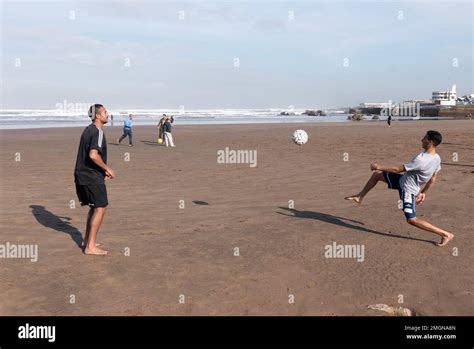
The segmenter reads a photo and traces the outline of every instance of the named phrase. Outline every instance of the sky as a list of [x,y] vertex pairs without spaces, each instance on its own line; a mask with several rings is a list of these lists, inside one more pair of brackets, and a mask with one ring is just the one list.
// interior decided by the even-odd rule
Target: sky
[[24,109],[29,108],[52,109],[59,103],[101,103],[111,108],[159,109],[164,108],[204,109],[225,108],[333,108],[357,105],[362,102],[399,102],[410,99],[430,99],[432,91],[449,90],[456,83],[459,94],[473,93],[473,1],[404,1],[400,2],[352,1],[150,1],[5,1],[1,0],[1,66],[0,109]]

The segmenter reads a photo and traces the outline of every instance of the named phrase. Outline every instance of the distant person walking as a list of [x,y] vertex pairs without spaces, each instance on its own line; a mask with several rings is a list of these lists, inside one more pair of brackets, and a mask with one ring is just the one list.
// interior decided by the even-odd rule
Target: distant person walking
[[112,114],[110,115],[111,121],[111,125],[113,128],[113,124],[114,118]]
[[390,114],[387,119],[387,123],[390,128],[391,126],[392,117]]
[[87,205],[91,208],[88,213],[85,236],[83,241],[84,253],[88,255],[105,255],[109,252],[98,247],[96,243],[96,238],[104,217],[108,204],[108,200],[105,182],[115,177],[115,173],[107,164],[107,143],[105,135],[103,131],[103,126],[107,123],[109,115],[103,105],[99,104],[94,104],[89,109],[88,114],[92,122],[89,126],[85,128],[81,136],[77,156],[74,173],[76,192],[81,206]]
[[131,147],[133,146],[132,137],[132,121],[134,116],[131,114],[130,114],[128,119],[124,121],[123,134],[118,140],[118,144],[120,144],[122,140],[126,138],[128,135],[129,139],[129,146]]

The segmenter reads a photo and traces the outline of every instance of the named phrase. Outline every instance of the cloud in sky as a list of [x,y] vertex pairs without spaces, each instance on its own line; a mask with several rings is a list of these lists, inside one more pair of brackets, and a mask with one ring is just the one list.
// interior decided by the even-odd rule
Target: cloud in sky
[[[228,1],[223,3],[202,1],[180,2],[151,1],[137,2],[27,2],[1,2],[2,67],[1,108],[51,108],[66,99],[71,102],[98,101],[117,108],[155,108],[184,106],[188,108],[217,108],[314,107],[332,107],[354,105],[362,101],[380,101],[430,97],[431,91],[447,89],[455,82],[462,93],[472,93],[473,86],[472,27],[472,2],[426,2],[324,2]],[[21,67],[14,67],[16,58],[21,59]],[[459,65],[453,68],[453,59],[457,59]],[[233,66],[237,57],[240,67]],[[349,67],[342,66],[346,57]],[[74,20],[69,18],[74,10]]]

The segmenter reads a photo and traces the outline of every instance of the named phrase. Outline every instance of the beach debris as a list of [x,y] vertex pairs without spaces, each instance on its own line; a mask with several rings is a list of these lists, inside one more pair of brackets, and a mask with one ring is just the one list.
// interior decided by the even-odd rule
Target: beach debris
[[364,120],[364,115],[358,111],[355,112],[357,113],[350,115],[349,115],[347,119],[350,121],[359,121]]
[[385,312],[392,316],[421,316],[418,312],[414,310],[409,308],[405,308],[400,306],[396,307],[392,307],[385,304],[374,304],[368,306],[368,309],[376,310]]

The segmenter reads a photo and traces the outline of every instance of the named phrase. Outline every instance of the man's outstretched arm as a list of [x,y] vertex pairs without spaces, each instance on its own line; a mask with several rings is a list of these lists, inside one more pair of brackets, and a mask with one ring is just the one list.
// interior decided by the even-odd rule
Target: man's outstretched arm
[[393,173],[400,173],[405,172],[405,167],[403,164],[398,166],[383,166],[376,163],[372,163],[371,166],[371,170],[373,171],[377,171],[375,170]]

